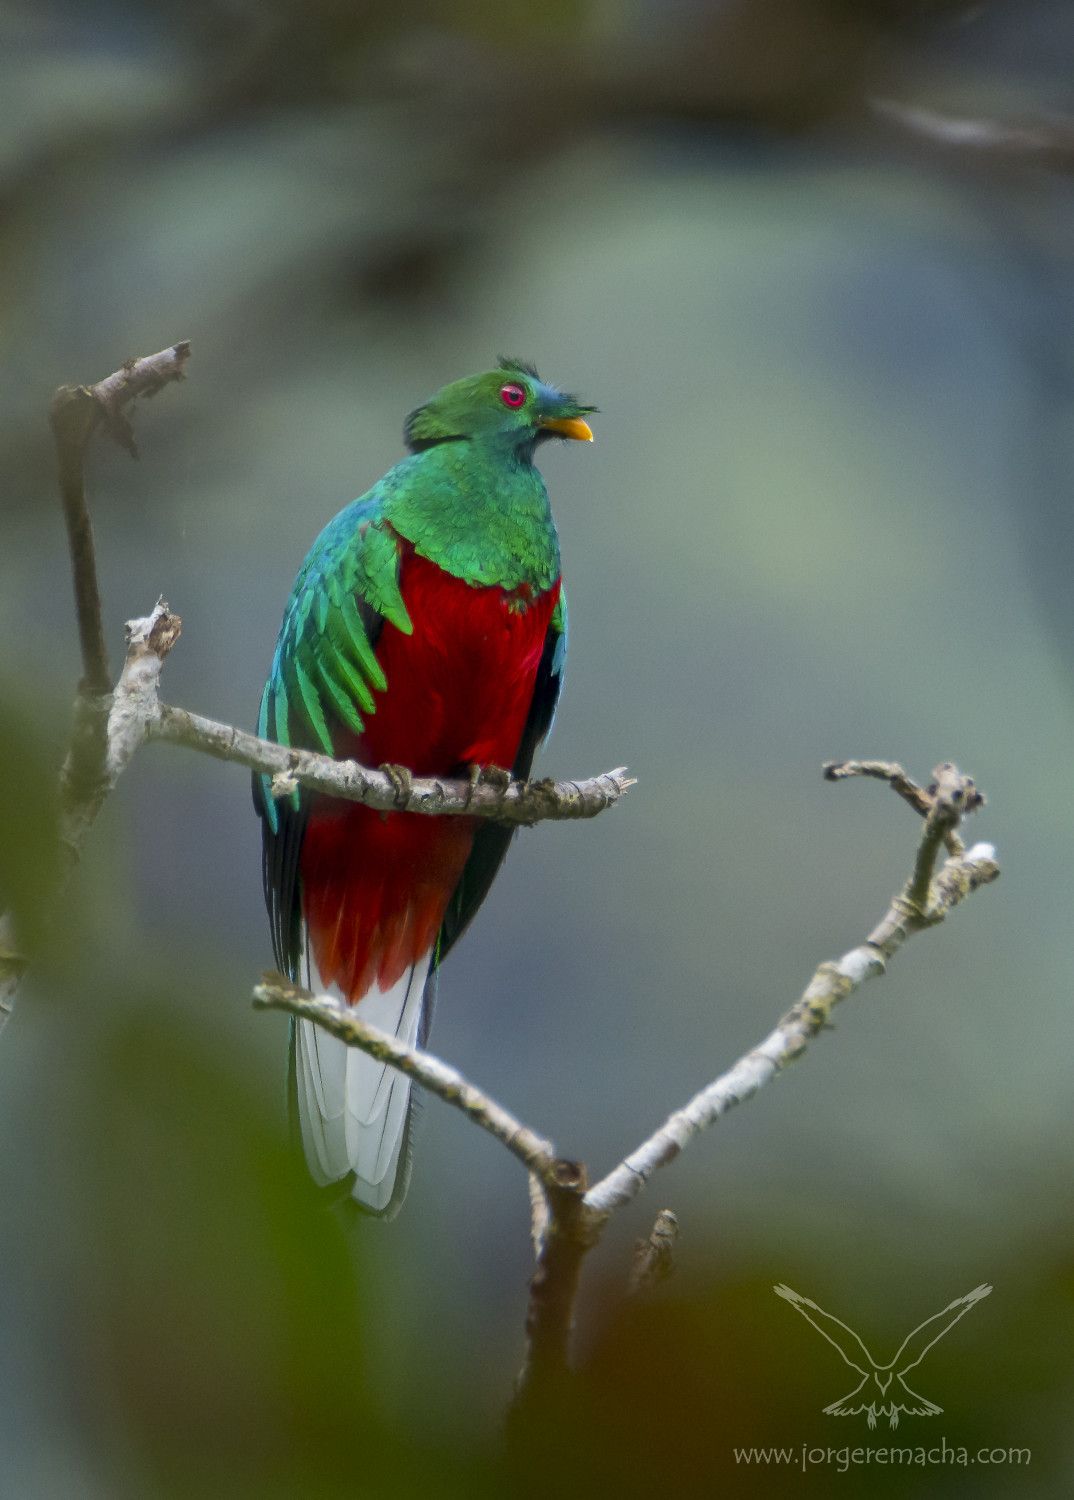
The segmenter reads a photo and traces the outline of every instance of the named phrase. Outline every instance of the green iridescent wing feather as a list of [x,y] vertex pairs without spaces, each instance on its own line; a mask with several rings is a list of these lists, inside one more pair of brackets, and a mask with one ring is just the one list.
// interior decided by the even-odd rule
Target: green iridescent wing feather
[[[385,678],[374,653],[375,640],[385,619],[407,634],[413,629],[399,590],[397,538],[383,520],[380,495],[375,490],[342,511],[316,541],[299,574],[286,609],[261,708],[258,733],[281,744],[311,748],[330,755],[334,753],[331,719],[360,734],[364,715],[374,712],[373,692],[386,689]],[[271,805],[264,809],[270,826],[276,826]]]
[[[412,627],[399,591],[397,543],[383,523],[380,487],[345,509],[321,533],[302,567],[287,605],[259,716],[258,735],[281,744],[334,754],[333,724],[361,733],[364,716],[375,712],[374,691],[384,691],[387,683],[373,650],[386,618],[408,633]],[[284,800],[271,797],[270,778],[254,774],[254,804],[264,820],[263,875],[277,965],[296,978],[301,954],[298,864],[311,798],[299,788]]]

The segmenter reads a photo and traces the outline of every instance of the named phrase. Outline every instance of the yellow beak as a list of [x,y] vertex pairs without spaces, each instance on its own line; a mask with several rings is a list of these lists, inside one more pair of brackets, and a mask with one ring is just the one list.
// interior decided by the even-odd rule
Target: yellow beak
[[593,441],[593,434],[587,423],[580,417],[557,419],[546,419],[539,424],[542,429],[570,439],[588,441]]

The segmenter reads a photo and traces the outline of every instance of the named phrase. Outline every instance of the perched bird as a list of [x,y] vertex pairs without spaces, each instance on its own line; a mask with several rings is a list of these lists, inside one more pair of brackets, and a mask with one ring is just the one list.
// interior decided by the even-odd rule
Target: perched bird
[[[584,415],[596,410],[542,382],[533,366],[505,358],[496,370],[451,383],[408,416],[403,433],[410,453],[323,529],[303,564],[286,607],[258,724],[261,737],[373,765],[396,764],[418,775],[463,776],[494,765],[524,779],[553,718],[565,659],[566,621],[558,538],[534,450],[548,437],[593,440]],[[342,998],[359,1016],[413,1044],[423,1045],[431,1022],[438,967],[473,917],[505,856],[511,830],[477,818],[382,812],[303,790],[273,800],[268,778],[254,775],[254,799],[262,820],[264,885],[277,964],[294,979]],[[362,1208],[389,1216],[401,1205],[409,1179],[413,1106],[409,1079],[301,1019],[291,1029],[289,1091],[311,1173],[319,1184],[341,1183]]]

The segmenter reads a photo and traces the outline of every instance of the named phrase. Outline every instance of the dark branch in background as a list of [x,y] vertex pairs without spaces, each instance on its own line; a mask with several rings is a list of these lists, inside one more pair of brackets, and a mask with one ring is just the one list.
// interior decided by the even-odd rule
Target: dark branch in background
[[895,132],[932,148],[939,148],[953,158],[1023,167],[1041,167],[1063,174],[1074,173],[1074,119],[1058,115],[1037,117],[1018,125],[985,118],[967,118],[882,98],[872,98],[867,101],[870,112]]
[[[496,198],[588,138],[603,141],[668,125],[756,133],[758,141],[801,140],[804,131],[828,127],[875,135],[868,111],[906,116],[910,124],[887,122],[897,139],[935,146],[955,128],[960,144],[943,152],[961,166],[996,153],[996,128],[1032,142],[1018,159],[1036,163],[1040,130],[960,121],[875,96],[898,78],[933,75],[928,56],[938,19],[974,16],[959,0],[772,0],[670,7],[656,48],[645,6],[590,7],[582,25],[574,7],[513,7],[511,25],[494,48],[475,7],[436,7],[434,20],[425,0],[402,0],[390,9],[326,0],[276,0],[272,6],[209,6],[227,13],[226,26],[194,26],[186,85],[177,96],[135,114],[141,158],[174,152],[177,138],[202,150],[251,115],[313,118],[326,107],[336,142],[324,146],[341,165],[369,151],[384,193],[333,207],[330,234],[342,244],[345,275],[334,287],[342,305],[424,304],[444,296],[501,221]],[[63,213],[62,185],[80,164],[93,175],[132,129],[129,112],[100,117],[69,115],[7,188],[14,219],[44,193]],[[248,353],[271,360],[278,324],[259,315],[259,302],[241,295],[232,310]],[[987,136],[987,150],[963,145],[967,126]],[[540,117],[540,132],[511,130],[508,121]],[[375,113],[384,98],[396,101],[388,119]],[[87,130],[95,147],[85,168]]]
[[[595,7],[582,25],[573,7],[515,7],[511,26],[494,49],[475,7],[436,7],[435,21],[423,0],[398,0],[387,20],[383,7],[316,0],[276,0],[272,7],[228,5],[226,26],[194,26],[188,81],[178,97],[136,115],[140,154],[171,153],[178,137],[201,148],[249,118],[329,110],[341,164],[368,150],[389,197],[358,197],[341,225],[334,205],[332,236],[341,236],[347,270],[337,294],[375,306],[440,297],[500,221],[495,199],[581,141],[671,125],[757,132],[758,140],[801,139],[804,131],[832,126],[859,135],[870,111],[899,142],[916,142],[971,170],[988,160],[1071,169],[1071,123],[1042,117],[1013,125],[965,118],[877,96],[894,77],[935,76],[929,50],[955,18],[971,22],[985,7],[954,0],[751,0],[751,4],[671,6],[655,48],[646,6]],[[132,118],[125,110],[116,118],[67,118],[8,187],[9,207],[15,218],[44,193],[59,202],[63,184],[84,159],[87,129],[94,144],[90,174],[125,142]],[[243,337],[256,353],[270,358],[277,329],[239,292]],[[540,133],[506,129],[509,120],[540,117]],[[388,97],[396,102],[389,119],[369,113]]]
[[58,451],[60,487],[72,565],[74,590],[82,660],[81,692],[86,695],[106,696],[111,691],[111,676],[102,624],[93,535],[86,503],[84,483],[84,459],[89,440],[100,418],[100,408],[86,388],[64,388],[56,396],[50,414],[50,422]]
[[88,696],[105,696],[111,692],[112,682],[102,623],[93,536],[86,501],[84,471],[86,450],[98,425],[133,456],[137,457],[132,428],[124,408],[140,396],[153,396],[170,382],[184,379],[184,365],[192,350],[189,341],[185,341],[140,360],[127,362],[122,369],[94,385],[58,388],[50,409],[50,423],[58,451],[60,486],[72,564],[83,673],[80,691]]
[[92,530],[86,500],[84,471],[87,446],[98,427],[136,456],[130,424],[124,409],[140,396],[153,396],[170,382],[181,380],[191,351],[186,341],[144,359],[128,361],[121,370],[92,386],[60,387],[50,407],[50,422],[57,447],[61,494],[67,527],[82,656],[82,676],[75,702],[72,740],[60,777],[61,840],[67,868],[76,860],[82,841],[116,779],[109,765],[110,716],[115,705],[104,637]]
[[[537,1267],[532,1280],[526,1326],[528,1345],[516,1399],[516,1411],[550,1390],[567,1372],[574,1302],[583,1258],[599,1241],[613,1212],[635,1198],[658,1169],[673,1160],[694,1138],[803,1054],[809,1044],[829,1023],[832,1010],[867,979],[885,973],[886,961],[915,933],[939,924],[958,903],[1000,874],[991,844],[979,844],[966,852],[957,832],[963,818],[984,802],[973,781],[948,762],[937,768],[927,789],[916,785],[897,764],[870,761],[834,763],[823,768],[827,780],[867,775],[888,781],[925,820],[908,881],[863,943],[835,961],[821,963],[800,999],[762,1042],[700,1092],[602,1180],[587,1190],[585,1166],[557,1157],[551,1145],[537,1137],[541,1153],[526,1155],[513,1143],[524,1127],[469,1082],[464,1105],[460,1099],[460,1077],[437,1060],[370,1026],[354,1022],[334,999],[315,1000],[274,976],[255,990],[255,1002],[303,1015],[422,1081],[428,1090],[465,1111],[524,1162],[538,1183],[534,1216]],[[664,1211],[649,1241],[640,1244],[631,1285],[650,1286],[668,1268],[675,1231],[674,1216]],[[510,1121],[510,1137],[491,1123],[497,1113]],[[939,871],[935,868],[943,845],[951,851]],[[451,1073],[450,1084],[437,1075]]]
[[[60,387],[52,401],[49,418],[57,450],[60,489],[67,530],[81,651],[82,674],[74,704],[71,742],[60,775],[59,795],[60,879],[65,879],[76,862],[85,836],[121,768],[111,754],[111,723],[119,702],[128,712],[132,694],[150,659],[156,658],[156,671],[178,633],[179,623],[174,616],[174,631],[164,648],[159,631],[152,641],[132,638],[130,628],[146,622],[132,622],[128,629],[128,659],[114,696],[105,643],[92,529],[86,500],[84,470],[87,448],[98,426],[136,456],[131,427],[125,410],[137,397],[154,395],[170,382],[182,379],[191,344],[184,341],[147,358],[128,361],[122,369],[92,386]],[[9,920],[0,916],[0,1029],[10,1014],[25,965]]]

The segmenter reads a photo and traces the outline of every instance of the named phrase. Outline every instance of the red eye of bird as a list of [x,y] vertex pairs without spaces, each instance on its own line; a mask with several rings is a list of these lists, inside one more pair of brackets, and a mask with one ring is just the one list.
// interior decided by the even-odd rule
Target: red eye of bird
[[505,405],[511,408],[518,408],[523,404],[526,398],[526,391],[518,384],[510,383],[501,388],[500,396]]

